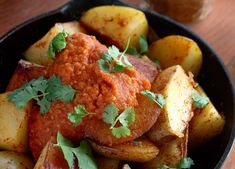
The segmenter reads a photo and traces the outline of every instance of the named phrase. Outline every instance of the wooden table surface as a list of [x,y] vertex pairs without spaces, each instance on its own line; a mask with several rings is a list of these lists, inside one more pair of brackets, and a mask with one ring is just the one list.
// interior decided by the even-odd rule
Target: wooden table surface
[[[217,52],[227,67],[235,83],[235,0],[216,0],[214,5],[213,10],[209,17],[201,21],[188,25],[193,31],[197,33],[207,41]],[[49,11],[58,7],[69,1],[67,0],[40,0],[36,1],[26,0],[0,0],[0,37],[5,33],[17,25],[26,20],[32,17],[40,14],[44,12]],[[222,169],[235,169],[235,145],[233,148]],[[137,1],[133,0],[125,0],[136,4]]]

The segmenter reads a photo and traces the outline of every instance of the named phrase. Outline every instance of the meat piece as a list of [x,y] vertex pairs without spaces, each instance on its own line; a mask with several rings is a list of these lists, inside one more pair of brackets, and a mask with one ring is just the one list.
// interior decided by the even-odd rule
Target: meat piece
[[32,79],[39,78],[37,77],[44,76],[46,71],[46,67],[39,65],[28,62],[29,61],[20,60],[16,69],[7,87],[6,91],[11,91],[22,86],[26,81],[30,81]]

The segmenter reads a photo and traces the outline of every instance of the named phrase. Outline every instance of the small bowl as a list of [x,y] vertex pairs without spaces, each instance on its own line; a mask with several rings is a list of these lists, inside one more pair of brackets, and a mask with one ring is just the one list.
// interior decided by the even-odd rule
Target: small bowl
[[[205,169],[220,169],[230,151],[235,135],[235,93],[231,79],[226,68],[219,58],[215,51],[201,38],[183,25],[167,17],[151,11],[142,11],[146,14],[149,24],[157,33],[161,37],[173,34],[183,35],[192,39],[197,42],[202,51],[204,59],[201,71],[199,75],[198,80],[218,110],[224,114],[226,119],[226,125],[221,135],[209,142],[204,146],[196,151],[197,152],[188,155],[192,157],[196,165],[192,168]],[[129,5],[118,0],[94,0],[90,1],[84,0],[73,0],[63,6],[55,10],[31,19],[18,26],[3,36],[0,40],[0,92],[4,92],[5,89],[15,69],[19,59],[23,58],[22,53],[31,44],[41,37],[57,22],[64,22],[79,19],[82,12],[92,7],[102,5],[109,5],[113,4],[118,5],[129,6]]]

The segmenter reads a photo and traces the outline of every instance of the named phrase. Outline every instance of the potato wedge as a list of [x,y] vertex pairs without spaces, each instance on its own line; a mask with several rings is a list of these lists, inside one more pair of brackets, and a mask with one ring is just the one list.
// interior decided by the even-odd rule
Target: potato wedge
[[173,66],[169,68],[162,71],[153,83],[152,88],[153,93],[159,93],[163,95],[165,99],[166,103],[161,111],[160,115],[157,121],[150,130],[147,134],[151,141],[158,143],[161,143],[163,139],[166,141],[176,137],[180,137],[180,138],[184,136],[184,132],[187,126],[193,115],[192,110],[192,99],[191,95],[192,93],[193,87],[189,80],[189,77],[185,73],[181,66],[177,65],[178,66]]
[[138,10],[129,7],[117,6],[100,6],[92,8],[84,13],[80,19],[81,23],[86,27],[104,38],[110,42],[110,44],[114,44],[122,50],[125,48],[128,38],[131,37],[131,41],[130,46],[137,48],[139,47],[139,36],[143,35],[145,37],[147,36],[148,28],[148,23],[144,13]]
[[47,65],[52,62],[52,60],[49,56],[48,58],[48,48],[51,41],[57,34],[63,31],[68,32],[66,33],[72,34],[80,32],[84,32],[85,34],[85,30],[80,26],[79,22],[75,21],[71,21],[73,22],[60,23],[56,23],[55,26],[50,29],[48,33],[39,40],[29,47],[24,53],[25,58],[30,62],[42,65]]
[[28,119],[32,104],[29,102],[25,108],[21,109],[17,108],[15,104],[8,101],[8,93],[2,93],[4,94],[0,94],[0,144],[0,149],[9,150],[13,150],[17,152],[25,152],[27,149],[28,127]]
[[10,151],[1,151],[0,154],[0,168],[3,169],[33,169],[34,165],[32,159],[24,154],[14,152]]
[[137,162],[143,162],[148,161],[156,157],[158,153],[158,148],[152,143],[147,139],[146,138],[144,139],[139,139],[125,143],[119,145],[107,146],[100,145],[92,141],[90,141],[91,143],[91,145],[95,152],[102,155],[106,157],[110,157],[110,158],[128,161]]
[[21,87],[21,85],[25,83],[25,82],[35,78],[37,78],[41,76],[44,76],[46,71],[46,67],[35,64],[29,62],[24,60],[20,60],[12,77],[11,78],[10,82],[8,84],[6,91],[11,91],[17,88]]
[[35,169],[69,169],[69,167],[66,160],[65,161],[64,156],[61,150],[57,147],[53,145],[54,141],[52,138],[46,145],[42,151],[42,152],[34,168]]
[[156,41],[151,44],[149,48],[148,56],[152,59],[158,59],[163,69],[167,68],[174,65],[181,65],[184,69],[187,72],[191,72],[196,76],[197,76],[200,70],[202,63],[202,53],[200,49],[196,43],[192,40],[182,36],[176,35],[172,35]]
[[98,169],[119,169],[119,167],[121,163],[121,161],[119,160],[106,157],[98,155],[96,156],[95,157]]
[[[225,120],[223,116],[216,109],[211,101],[209,101],[209,102],[203,109],[199,109],[195,110],[194,115],[190,123],[189,132],[189,144],[190,150],[196,149],[198,147],[204,144],[221,133],[223,129],[225,124]],[[200,86],[198,85],[196,89],[201,95],[206,96],[206,94]]]
[[159,148],[159,153],[156,158],[148,162],[141,164],[141,168],[146,169],[144,168],[150,169],[154,169],[162,167],[164,165],[166,165],[170,167],[176,167],[177,163],[183,158],[187,156],[187,152],[188,134],[188,127],[185,131],[184,137],[180,138],[176,138],[176,139],[164,144],[160,147]]

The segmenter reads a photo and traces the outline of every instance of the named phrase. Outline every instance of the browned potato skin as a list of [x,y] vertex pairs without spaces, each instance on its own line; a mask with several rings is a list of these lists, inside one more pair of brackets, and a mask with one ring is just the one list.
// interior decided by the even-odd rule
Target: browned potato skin
[[0,168],[3,169],[33,169],[34,165],[32,159],[24,154],[18,153],[11,151],[1,151],[0,154]]
[[26,152],[28,148],[27,144],[28,138],[28,123],[29,113],[31,109],[32,105],[30,101],[25,107],[21,109],[16,107],[17,106],[13,103],[8,101],[8,94],[10,93],[2,93],[4,94],[0,94],[0,149],[7,150],[12,150],[18,152]]
[[140,165],[140,169],[154,169],[162,167],[164,165],[166,165],[170,167],[176,167],[177,163],[183,158],[187,156],[188,137],[188,127],[186,130],[183,138],[177,138],[167,143],[162,143],[162,145],[163,146],[159,147],[159,153],[156,158],[148,162],[141,164]]
[[98,169],[119,169],[119,167],[121,163],[121,161],[119,160],[106,157],[98,155],[96,155],[95,158]]
[[193,101],[191,96],[193,88],[188,76],[185,73],[181,66],[177,65],[166,69],[162,71],[152,84],[152,88],[151,90],[155,93],[161,94],[164,96],[166,103],[161,111],[161,112],[157,121],[147,133],[147,135],[152,142],[160,144],[169,141],[178,137],[184,137],[184,132],[187,126],[193,115],[192,110],[192,105]]
[[104,41],[115,45],[122,50],[125,48],[127,42],[129,37],[131,37],[130,47],[138,48],[139,46],[138,44],[139,38],[142,34],[145,38],[147,36],[148,28],[148,23],[144,13],[138,10],[132,8],[120,6],[110,5],[102,6],[92,8],[85,12],[80,19],[80,21],[87,29],[92,31],[92,33],[94,32],[104,39]]
[[[218,112],[211,101],[209,101],[209,103],[202,109],[196,109],[194,112],[194,116],[190,122],[189,131],[189,149],[193,151],[194,150],[220,134],[221,133],[223,129],[225,124],[225,120],[223,116]],[[206,96],[206,94],[199,84],[196,88],[196,89],[200,94]]]
[[80,32],[86,33],[86,32],[83,27],[81,27],[80,23],[77,21],[71,21],[73,22],[57,23],[48,31],[46,35],[45,35],[40,39],[29,47],[24,53],[25,58],[30,62],[42,65],[47,65],[53,62],[53,61],[48,55],[48,49],[49,45],[54,37],[59,33],[63,31],[67,32],[70,35]]
[[135,117],[136,115],[135,121],[133,124],[129,126],[130,132],[131,130],[131,135],[129,136],[118,138],[114,136],[111,132],[109,124],[104,123],[102,119],[98,119],[95,117],[89,119],[86,125],[85,132],[85,137],[89,138],[94,141],[103,145],[114,145],[123,143],[128,141],[133,140],[139,137],[149,130],[156,121],[159,115],[160,111],[160,109],[156,103],[150,100],[145,96],[144,96],[140,94],[136,96],[139,104],[134,108],[135,112]]
[[[55,139],[53,138],[48,142],[42,151],[42,152],[34,168],[35,169],[69,169],[69,167],[66,160],[65,161],[64,156],[60,148],[57,147],[53,145],[55,141],[54,141]],[[76,166],[75,169],[77,168]]]
[[158,59],[160,63],[162,68],[165,69],[174,65],[181,65],[184,69],[187,72],[191,72],[196,76],[198,75],[201,68],[202,62],[202,53],[196,42],[188,38],[182,36],[176,35],[171,35],[163,38],[152,43],[149,48],[148,55],[151,59]]
[[35,64],[29,62],[24,60],[20,60],[18,63],[18,66],[17,66],[15,71],[7,87],[6,91],[11,91],[22,86],[25,82],[38,77],[43,76],[45,75],[46,69],[44,66],[42,66]]
[[92,147],[97,153],[110,158],[122,160],[126,161],[139,162],[145,162],[154,159],[157,155],[159,150],[158,149],[153,143],[148,140],[149,139],[143,138],[145,139],[139,139],[125,143],[117,145],[110,146],[106,146],[100,145],[92,141],[91,140],[91,145]]

